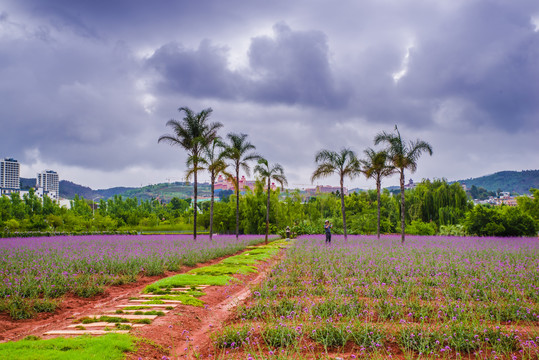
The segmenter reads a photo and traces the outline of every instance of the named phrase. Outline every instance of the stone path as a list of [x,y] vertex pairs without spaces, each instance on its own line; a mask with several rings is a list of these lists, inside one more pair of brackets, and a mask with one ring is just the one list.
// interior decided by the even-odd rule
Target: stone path
[[[149,303],[157,297],[161,297],[169,295],[185,294],[187,290],[191,290],[193,288],[173,288],[168,295],[154,295],[141,293],[135,298],[119,300],[113,307],[96,314],[92,314],[81,317],[74,317],[73,323],[63,329],[47,331],[43,334],[43,338],[48,338],[72,336],[78,336],[86,334],[93,335],[101,335],[109,333],[129,333],[132,329],[145,326],[149,324],[159,316],[163,316],[183,302],[177,300],[159,299],[160,303],[156,304]],[[208,285],[198,285],[195,290],[204,290]]]

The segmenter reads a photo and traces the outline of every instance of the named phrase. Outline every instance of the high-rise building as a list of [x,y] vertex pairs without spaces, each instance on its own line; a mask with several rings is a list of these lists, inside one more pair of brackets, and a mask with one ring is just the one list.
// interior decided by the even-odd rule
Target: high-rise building
[[36,187],[38,191],[41,195],[46,194],[53,199],[58,199],[59,195],[59,177],[57,172],[50,170],[46,170],[37,174],[36,181]]
[[16,159],[10,158],[5,158],[4,160],[0,160],[0,194],[9,194],[12,192],[20,190],[20,165]]

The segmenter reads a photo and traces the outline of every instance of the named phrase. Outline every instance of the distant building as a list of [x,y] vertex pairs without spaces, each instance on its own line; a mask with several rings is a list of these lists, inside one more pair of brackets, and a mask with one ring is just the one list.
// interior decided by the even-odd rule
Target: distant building
[[0,195],[6,194],[10,194],[12,192],[20,192],[20,165],[16,159],[10,158],[5,158],[4,160],[0,160]]
[[[215,183],[215,190],[230,190],[235,191],[234,182],[226,178],[221,175],[220,174]],[[246,190],[246,188],[254,189],[255,183],[257,182],[250,180],[246,180],[245,176],[242,176],[239,181],[239,188],[240,192]],[[273,182],[271,185],[271,189],[274,190],[277,188]]]
[[410,178],[409,181],[410,182],[406,185],[404,185],[404,188],[407,189],[413,189],[417,186],[416,185],[413,181],[414,180]]
[[[319,194],[330,193],[335,193],[339,192],[340,194],[340,187],[336,186],[323,185],[319,185],[314,188],[305,189],[305,192],[310,196],[315,196]],[[348,195],[348,189],[345,187],[343,187],[343,191],[344,195]]]
[[46,170],[37,174],[36,181],[36,189],[39,197],[43,197],[44,194],[47,194],[48,197],[54,200],[59,200],[59,177],[57,172],[50,170]]

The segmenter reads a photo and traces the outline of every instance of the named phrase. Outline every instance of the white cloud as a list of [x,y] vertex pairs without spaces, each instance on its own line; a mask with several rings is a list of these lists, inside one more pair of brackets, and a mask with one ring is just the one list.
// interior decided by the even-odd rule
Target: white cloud
[[402,60],[400,70],[392,74],[393,79],[396,84],[403,76],[405,76],[408,71],[409,62],[410,58],[410,53],[414,46],[413,43],[406,48],[406,52]]
[[535,27],[534,31],[537,32],[539,32],[539,15],[535,15],[531,17],[531,22],[534,26]]

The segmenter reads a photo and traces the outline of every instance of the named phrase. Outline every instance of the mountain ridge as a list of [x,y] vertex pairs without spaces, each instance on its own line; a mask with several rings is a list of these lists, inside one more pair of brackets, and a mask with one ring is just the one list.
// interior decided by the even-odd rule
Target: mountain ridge
[[[159,198],[168,202],[172,197],[187,198],[192,196],[192,187],[184,182],[162,183],[140,187],[114,187],[106,189],[100,189],[94,190],[87,186],[80,185],[67,180],[60,180],[60,196],[64,198],[71,199],[76,195],[89,199],[107,199],[116,195],[120,195],[126,197],[136,197],[140,199],[144,199]],[[539,170],[524,170],[520,171],[501,171],[491,174],[479,177],[453,181],[448,182],[453,183],[457,182],[466,185],[469,190],[473,185],[495,192],[499,190],[523,195],[528,194],[530,188],[539,188]],[[21,189],[25,190],[35,186],[36,180],[31,178],[21,178]],[[199,196],[209,196],[209,184],[199,183]],[[387,189],[399,188],[394,186]]]

